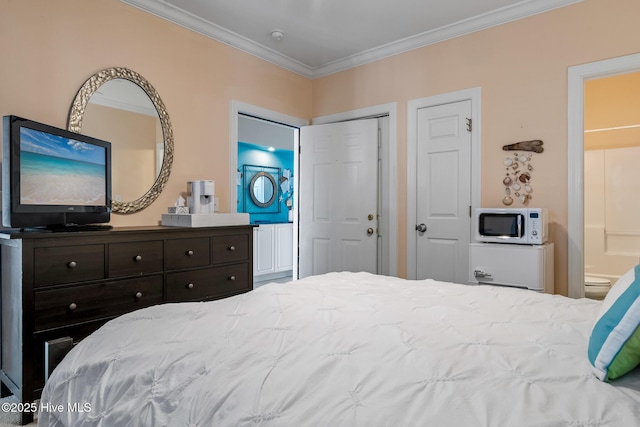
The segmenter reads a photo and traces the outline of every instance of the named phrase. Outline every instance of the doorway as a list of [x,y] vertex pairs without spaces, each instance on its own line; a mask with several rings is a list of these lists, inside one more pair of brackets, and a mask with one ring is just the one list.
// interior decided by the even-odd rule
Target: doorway
[[[265,131],[275,134],[272,143],[276,144],[275,139],[282,138],[293,139],[285,143],[290,144],[293,152],[297,152],[299,143],[298,138],[300,127],[308,125],[309,121],[236,101],[232,101],[231,106],[230,144],[229,159],[230,168],[229,185],[230,212],[237,212],[243,201],[244,181],[242,169],[238,162],[240,135],[245,139],[250,139],[255,142],[260,141],[267,144],[263,137]],[[291,225],[283,223],[265,224],[254,228],[254,285],[279,280],[285,271],[289,280],[297,278],[297,206],[294,202],[292,206]],[[297,173],[297,156],[293,155],[293,179]],[[260,127],[252,131],[251,120],[255,123],[259,123]],[[293,186],[293,200],[297,199],[297,187]],[[284,133],[279,131],[284,127],[289,131]],[[245,133],[241,133],[240,127],[245,127]],[[281,241],[287,241],[285,245],[279,245]],[[280,186],[280,178],[276,184]],[[280,177],[285,178],[283,173]],[[265,214],[269,216],[274,214]],[[290,250],[281,250],[285,248]]]
[[640,71],[640,53],[626,56],[572,67],[568,69],[568,212],[568,296],[574,298],[584,298],[584,291],[584,175],[584,90],[585,82],[589,80]]
[[[380,138],[381,144],[379,148],[380,188],[380,203],[378,227],[378,234],[380,241],[380,248],[378,254],[378,271],[383,275],[397,276],[397,158],[397,122],[396,103],[390,103],[314,118],[313,124],[322,124],[376,117],[387,116],[387,120],[383,121]],[[237,154],[238,146],[238,120],[239,114],[245,114],[298,128],[309,125],[308,121],[237,101],[232,101],[231,106],[230,148],[229,156],[230,174],[229,195],[231,201],[238,200],[237,182],[238,164]],[[297,248],[299,239],[298,234],[298,186],[294,184],[293,225],[294,258],[293,273],[294,280],[298,277]],[[298,175],[298,156],[294,156],[294,177]],[[295,153],[299,151],[299,130],[296,135]],[[230,203],[230,212],[237,212],[237,203]]]
[[[473,208],[480,206],[481,164],[481,121],[480,108],[481,92],[480,87],[466,90],[413,100],[408,102],[407,187],[407,275],[409,279],[418,279],[428,277],[463,283],[467,283],[469,278],[468,254],[468,244],[474,231],[470,219]],[[467,220],[462,222],[462,238],[467,244],[460,244],[438,263],[448,269],[448,273],[440,271],[425,271],[418,267],[426,264],[424,260],[427,256],[420,240],[424,238],[421,213],[423,209],[418,193],[423,181],[422,174],[429,173],[429,167],[419,167],[419,140],[422,136],[420,131],[421,121],[425,121],[424,113],[429,110],[436,112],[442,108],[447,109],[468,104],[464,113],[460,112],[445,114],[441,117],[458,117],[452,123],[458,121],[451,133],[456,134],[469,132],[468,141],[471,144],[468,163],[471,170],[459,170],[452,179],[465,181],[465,185],[459,188],[466,188],[465,200],[469,200],[469,205],[462,210],[456,195],[456,216],[465,216]],[[448,235],[446,239],[437,235],[439,243],[455,241]],[[463,114],[463,123],[459,122]],[[444,195],[444,200],[451,196]],[[457,246],[448,244],[451,248]],[[448,122],[444,119],[441,123]],[[464,252],[460,257],[460,251]]]
[[640,225],[636,219],[640,204],[633,195],[637,194],[640,184],[640,170],[637,166],[640,161],[640,72],[636,72],[585,81],[584,122],[584,254],[585,298],[603,299],[612,284],[637,263],[640,255]]

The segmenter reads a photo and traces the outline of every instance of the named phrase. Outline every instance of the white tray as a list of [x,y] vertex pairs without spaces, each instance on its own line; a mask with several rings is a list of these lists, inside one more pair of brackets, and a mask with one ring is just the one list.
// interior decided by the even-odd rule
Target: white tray
[[234,225],[248,225],[250,218],[248,213],[214,213],[212,214],[162,214],[162,218],[161,225],[166,226],[197,227],[225,226]]

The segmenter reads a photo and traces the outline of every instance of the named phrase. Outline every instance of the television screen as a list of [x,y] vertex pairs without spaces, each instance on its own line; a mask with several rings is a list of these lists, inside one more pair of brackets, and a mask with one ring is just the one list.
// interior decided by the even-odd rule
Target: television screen
[[4,227],[20,228],[78,229],[78,226],[109,222],[111,209],[111,144],[105,141],[15,116],[4,116],[2,124],[2,220]]
[[61,136],[24,127],[20,127],[20,203],[24,205],[81,205],[102,206],[106,205],[106,148]]

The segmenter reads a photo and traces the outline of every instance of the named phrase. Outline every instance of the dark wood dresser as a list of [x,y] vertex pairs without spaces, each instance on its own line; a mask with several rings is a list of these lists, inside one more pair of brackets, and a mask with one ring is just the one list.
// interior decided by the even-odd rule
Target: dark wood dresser
[[[218,299],[250,291],[253,287],[253,226],[246,225],[198,228],[166,227],[159,226],[115,228],[111,230],[49,233],[0,231],[1,279],[1,344],[0,375],[3,397],[13,392],[23,403],[30,403],[39,397],[45,382],[44,365],[45,342],[64,337],[79,341],[113,318],[140,308],[165,302],[197,301]],[[30,422],[33,413],[23,412],[22,423]]]

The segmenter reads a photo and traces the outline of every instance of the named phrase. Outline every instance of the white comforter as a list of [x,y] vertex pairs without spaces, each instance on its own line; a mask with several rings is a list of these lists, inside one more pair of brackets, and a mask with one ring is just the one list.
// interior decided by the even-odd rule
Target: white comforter
[[620,427],[640,425],[639,372],[634,372],[615,384],[601,383],[593,374],[586,355],[589,333],[600,302],[573,299],[508,288],[458,285],[433,281],[410,281],[361,273],[333,273],[286,284],[271,284],[246,294],[214,302],[159,305],[131,313],[112,321],[76,346],[55,371],[43,391],[38,426],[314,426],[605,426]]

